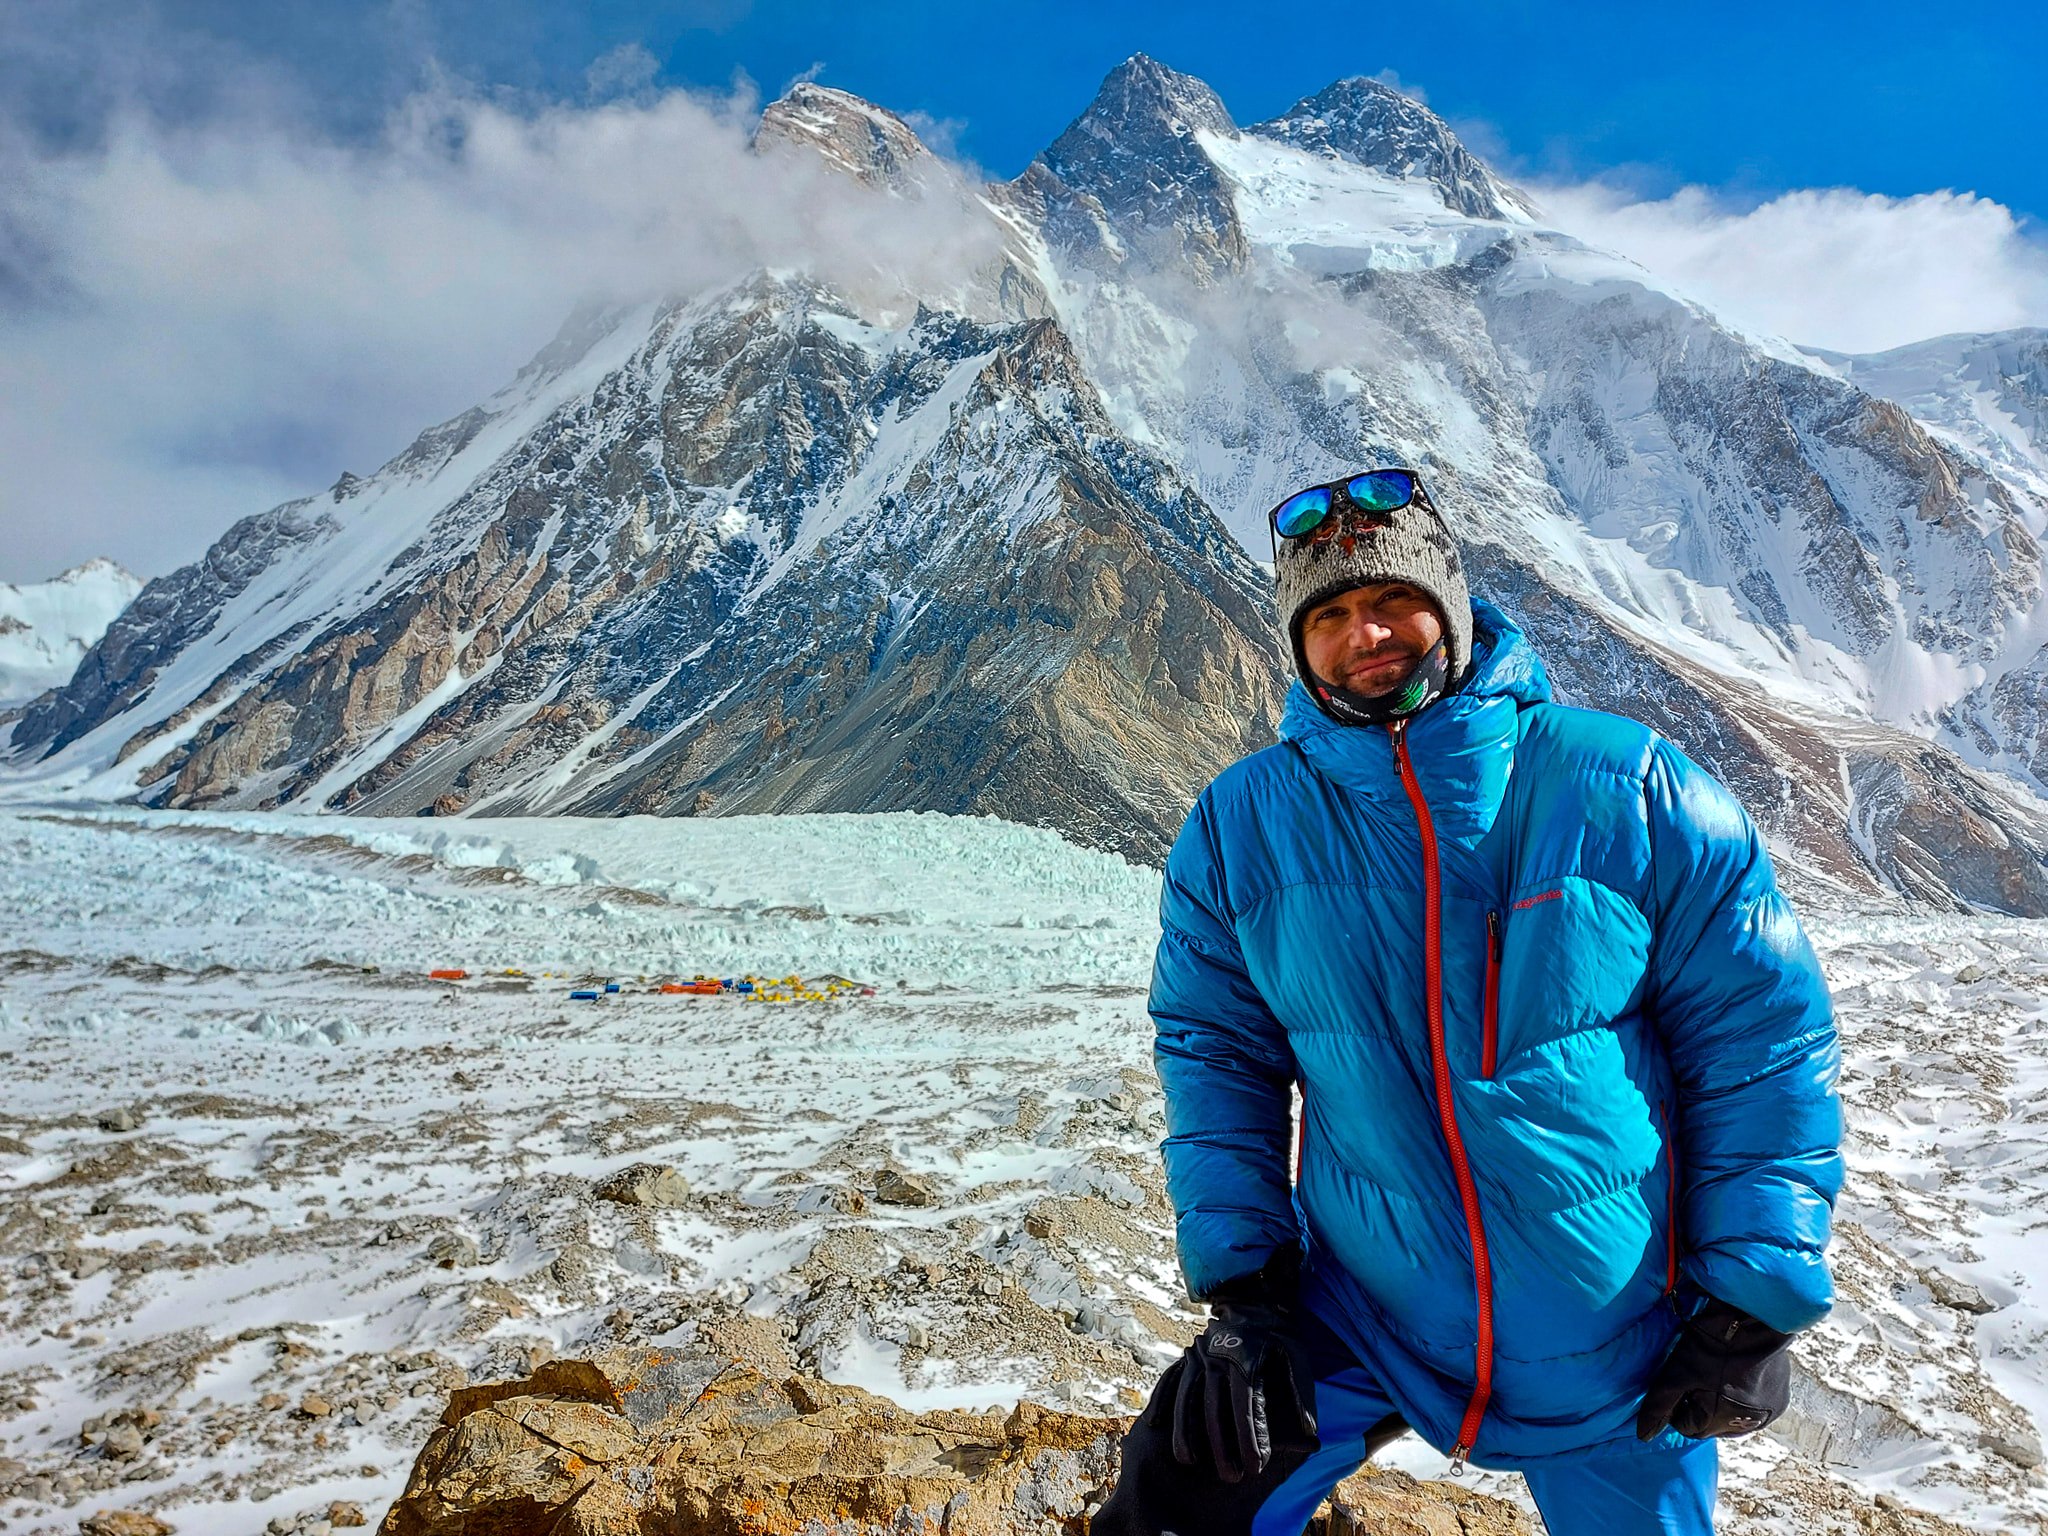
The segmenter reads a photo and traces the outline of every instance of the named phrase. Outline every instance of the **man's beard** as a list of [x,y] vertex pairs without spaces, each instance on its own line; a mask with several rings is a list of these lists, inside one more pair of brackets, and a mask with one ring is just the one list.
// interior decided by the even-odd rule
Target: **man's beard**
[[1356,725],[1386,724],[1417,712],[1450,689],[1456,680],[1451,678],[1446,642],[1441,638],[1412,665],[1406,668],[1394,683],[1369,695],[1353,692],[1342,684],[1330,684],[1315,676],[1312,691],[1323,713],[1341,724]]
[[[1362,698],[1378,698],[1399,688],[1411,677],[1420,659],[1420,653],[1408,647],[1389,646],[1370,653],[1356,653],[1341,664],[1331,682]],[[1363,686],[1353,678],[1360,672],[1374,674],[1374,679]],[[1397,670],[1377,671],[1393,662],[1401,662]]]

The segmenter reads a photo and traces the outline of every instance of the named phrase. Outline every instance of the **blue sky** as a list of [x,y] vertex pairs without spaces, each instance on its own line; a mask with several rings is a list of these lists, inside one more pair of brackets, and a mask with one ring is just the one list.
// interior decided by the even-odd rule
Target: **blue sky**
[[0,581],[34,580],[98,553],[153,575],[194,557],[234,519],[368,469],[504,384],[585,296],[698,290],[831,238],[917,260],[919,233],[847,208],[821,220],[813,191],[769,177],[746,144],[758,106],[801,76],[856,93],[910,118],[931,144],[995,177],[1012,177],[1088,105],[1104,76],[1135,51],[1206,80],[1246,126],[1349,74],[1380,75],[1421,96],[1496,168],[1529,188],[1555,227],[1622,253],[1733,324],[1809,346],[1864,353],[1950,332],[2048,326],[2048,165],[2039,124],[2048,35],[2043,6],[1949,7],[1938,28],[1904,5],[1407,4],[973,6],[617,0],[591,5],[475,0],[0,0],[0,530]]
[[[2042,152],[2040,82],[2048,71],[2048,8],[2035,4],[1613,4],[1256,4],[1033,4],[1016,7],[727,0],[608,0],[587,6],[519,0],[179,0],[175,5],[47,0],[20,8],[44,31],[131,24],[139,15],[198,50],[268,64],[297,78],[310,114],[344,131],[366,131],[435,64],[472,82],[562,96],[584,92],[592,62],[635,44],[657,64],[656,83],[725,89],[741,71],[771,96],[800,74],[955,126],[957,149],[996,175],[1012,176],[1080,110],[1110,67],[1139,50],[1212,83],[1241,123],[1256,122],[1343,74],[1394,72],[1510,172],[1552,179],[1621,175],[1647,193],[1697,182],[1751,200],[1790,188],[1848,186],[1897,196],[1946,188],[1975,191],[2038,223],[2048,216],[2048,153]],[[73,117],[108,85],[43,74],[47,117]],[[165,77],[161,100],[171,112],[204,109],[206,86]]]

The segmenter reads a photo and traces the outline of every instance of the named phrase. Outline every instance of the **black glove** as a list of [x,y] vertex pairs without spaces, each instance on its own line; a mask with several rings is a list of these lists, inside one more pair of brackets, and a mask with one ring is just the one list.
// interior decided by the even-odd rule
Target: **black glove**
[[1728,1304],[1710,1297],[1687,1323],[1647,1390],[1636,1426],[1639,1440],[1651,1440],[1667,1426],[1694,1439],[1748,1434],[1767,1426],[1787,1408],[1790,1386],[1790,1335],[1781,1333]]
[[1173,1414],[1172,1448],[1175,1461],[1190,1467],[1207,1463],[1223,1483],[1235,1483],[1263,1472],[1276,1452],[1318,1449],[1313,1376],[1295,1330],[1293,1296],[1299,1254],[1290,1251],[1259,1274],[1226,1288],[1228,1294],[1211,1297],[1211,1323],[1185,1353]]

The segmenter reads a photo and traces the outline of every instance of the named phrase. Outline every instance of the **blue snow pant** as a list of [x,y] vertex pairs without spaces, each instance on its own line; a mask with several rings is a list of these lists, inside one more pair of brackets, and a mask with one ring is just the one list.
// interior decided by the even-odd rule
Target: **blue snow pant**
[[[1407,1428],[1376,1381],[1338,1338],[1310,1314],[1302,1331],[1313,1365],[1320,1450],[1277,1453],[1263,1474],[1233,1485],[1221,1482],[1207,1466],[1181,1466],[1172,1456],[1172,1414],[1183,1361],[1170,1366],[1124,1442],[1122,1471],[1113,1495],[1091,1523],[1094,1536],[1299,1536],[1331,1489]],[[1521,1469],[1551,1536],[1711,1536],[1718,1475],[1718,1448],[1708,1439],[1672,1451],[1569,1458]]]

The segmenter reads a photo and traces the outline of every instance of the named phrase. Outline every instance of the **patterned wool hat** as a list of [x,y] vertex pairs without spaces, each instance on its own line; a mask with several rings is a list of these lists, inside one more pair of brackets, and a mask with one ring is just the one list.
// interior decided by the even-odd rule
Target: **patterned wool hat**
[[1443,616],[1448,664],[1447,687],[1455,687],[1468,669],[1473,645],[1470,597],[1456,540],[1436,513],[1418,478],[1409,504],[1368,517],[1333,512],[1327,525],[1308,537],[1276,540],[1275,563],[1278,610],[1284,621],[1293,666],[1313,697],[1322,691],[1309,668],[1301,642],[1301,620],[1309,608],[1335,594],[1366,584],[1398,581],[1410,583],[1430,596]]

